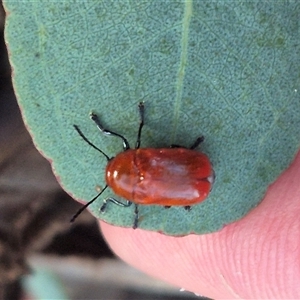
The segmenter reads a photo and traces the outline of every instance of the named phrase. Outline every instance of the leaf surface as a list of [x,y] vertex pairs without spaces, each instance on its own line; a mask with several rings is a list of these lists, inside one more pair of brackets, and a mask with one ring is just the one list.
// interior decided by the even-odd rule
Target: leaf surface
[[[167,210],[159,206],[140,206],[139,227],[172,235],[199,234],[213,232],[242,217],[260,202],[269,186],[292,161],[299,147],[300,135],[300,67],[299,25],[300,5],[297,1],[114,1],[61,1],[57,2],[17,1],[9,0],[4,3],[7,12],[6,35],[13,72],[14,86],[25,121],[39,150],[52,162],[53,169],[65,190],[79,200],[88,201],[97,194],[97,189],[105,187],[105,157],[85,143],[74,129],[73,124],[78,125],[87,138],[111,157],[123,150],[119,139],[102,135],[89,118],[90,111],[97,113],[106,127],[125,136],[134,148],[139,123],[137,103],[145,101],[145,125],[142,137],[142,147],[167,147],[171,144],[189,146],[200,134],[206,137],[199,150],[207,154],[213,163],[216,179],[212,190],[208,198],[188,212],[181,207],[173,207]],[[123,208],[109,203],[105,215],[98,212],[103,199],[115,195],[108,189],[90,208],[95,216],[117,226],[133,226],[133,207]]]

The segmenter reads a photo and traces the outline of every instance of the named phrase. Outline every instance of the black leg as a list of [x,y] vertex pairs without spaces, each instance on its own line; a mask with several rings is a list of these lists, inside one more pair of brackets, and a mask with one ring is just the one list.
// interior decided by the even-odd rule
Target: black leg
[[188,211],[192,210],[191,209],[191,206],[184,206],[184,209]]
[[134,218],[133,229],[136,229],[138,226],[139,213],[138,209],[138,205],[136,204],[135,203],[135,208],[134,213],[135,217]]
[[[194,143],[188,148],[192,150],[199,146],[199,144],[203,142],[204,141],[204,137],[203,136],[199,136],[201,137],[198,137]],[[175,144],[173,144],[169,147],[172,148],[187,148],[187,147]]]
[[191,147],[190,145],[190,149],[192,149],[192,150],[199,146],[199,144],[203,142],[204,140],[204,136],[199,136],[201,137],[198,137],[194,143],[193,143]]
[[[100,212],[103,213],[105,212],[106,208],[108,202],[111,202],[119,206],[123,207],[127,207],[131,206],[133,202],[127,200],[125,203],[118,200],[110,197],[110,198],[105,199],[103,202],[103,204],[100,209]],[[138,206],[137,204],[133,204],[135,205],[134,212],[134,220],[133,227],[131,228],[136,229],[138,226],[138,219],[139,217]]]
[[139,127],[137,139],[135,148],[138,149],[140,147],[141,139],[141,135],[142,129],[144,125],[144,103],[142,102],[140,102],[138,107],[139,107],[140,122]]
[[100,209],[100,212],[103,213],[105,212],[106,208],[108,202],[111,202],[119,206],[123,207],[127,207],[131,206],[132,202],[131,202],[127,200],[126,201],[125,203],[111,197],[108,198],[103,200],[103,204]]
[[97,115],[93,113],[90,113],[90,117],[96,124],[99,130],[104,134],[110,136],[108,135],[112,135],[121,138],[123,143],[123,149],[124,151],[130,149],[129,143],[128,143],[127,139],[123,136],[119,134],[104,128],[101,123]]
[[170,147],[171,148],[186,148],[186,147],[179,145],[175,144],[171,144]]

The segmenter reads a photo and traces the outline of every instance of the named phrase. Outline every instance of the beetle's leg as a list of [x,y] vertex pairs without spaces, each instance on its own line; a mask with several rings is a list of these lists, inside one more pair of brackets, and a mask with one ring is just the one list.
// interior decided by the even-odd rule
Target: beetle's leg
[[[110,197],[110,198],[105,199],[103,200],[103,204],[100,209],[100,212],[103,213],[104,213],[108,202],[111,202],[119,206],[124,207],[128,207],[132,205],[132,202],[127,200],[126,201],[125,203],[118,200]],[[138,226],[138,206],[139,205],[135,204],[134,214],[134,218],[133,229],[136,229]]]
[[184,206],[184,209],[188,211],[192,210],[191,209],[191,206]]
[[[193,142],[192,146],[191,146],[188,148],[192,150],[195,149],[197,146],[198,148],[198,145],[204,141],[204,136],[199,136],[201,137],[198,137],[194,143]],[[187,147],[176,144],[173,144],[169,147],[172,148],[187,148]]]
[[106,185],[98,195],[97,195],[91,200],[79,209],[76,213],[71,219],[70,222],[74,222],[77,217],[91,204],[103,193],[108,186]]
[[104,213],[108,202],[111,202],[119,206],[123,207],[127,207],[131,206],[132,202],[127,200],[126,201],[125,203],[111,197],[108,198],[103,200],[103,204],[100,209],[100,212],[103,213]]
[[[202,136],[198,137],[195,141],[195,142],[188,148],[192,150],[199,146],[199,144],[203,142],[204,140],[204,136]],[[187,148],[187,147],[176,144],[171,144],[170,148]]]
[[190,145],[190,149],[192,149],[192,150],[196,148],[197,146],[198,148],[198,145],[204,141],[204,136],[199,136],[201,137],[198,137],[194,143],[193,143],[191,147]]
[[138,205],[136,203],[135,206],[134,213],[135,217],[134,218],[133,229],[136,229],[138,226],[139,213],[138,209]]
[[104,128],[100,121],[98,117],[94,112],[90,113],[90,117],[96,124],[99,130],[104,134],[110,136],[108,135],[112,135],[120,138],[121,140],[122,138],[123,146],[124,151],[130,149],[129,143],[128,143],[127,139],[123,136],[119,134]]
[[144,103],[142,102],[140,102],[138,107],[139,107],[140,122],[139,127],[137,139],[135,148],[138,149],[140,147],[141,139],[141,135],[142,129],[144,125]]
[[171,208],[171,206],[164,206],[165,209],[167,209]]

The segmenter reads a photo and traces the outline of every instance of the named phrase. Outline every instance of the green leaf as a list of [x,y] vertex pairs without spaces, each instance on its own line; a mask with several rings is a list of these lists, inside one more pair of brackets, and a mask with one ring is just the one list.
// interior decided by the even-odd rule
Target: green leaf
[[[140,206],[139,227],[172,235],[198,234],[212,232],[242,217],[260,202],[269,186],[292,161],[299,147],[300,135],[300,67],[299,24],[300,4],[296,1],[73,1],[45,2],[9,0],[4,3],[7,11],[6,36],[13,68],[14,85],[25,121],[38,148],[51,160],[55,172],[65,190],[78,199],[88,201],[97,194],[97,187],[105,187],[105,157],[85,143],[74,129],[72,124],[77,124],[85,135],[108,155],[113,156],[122,150],[120,139],[103,136],[88,117],[90,111],[97,112],[106,127],[127,137],[131,145],[135,144],[138,127],[137,102],[145,101],[146,122],[142,137],[142,147],[166,147],[173,143],[188,146],[200,135],[206,136],[201,150],[209,156],[214,166],[216,181],[208,198],[189,212],[180,207],[173,207],[167,210],[158,206]],[[109,188],[90,208],[95,216],[115,225],[132,227],[134,207],[122,208],[109,202],[105,215],[99,212],[102,200],[115,194]]]

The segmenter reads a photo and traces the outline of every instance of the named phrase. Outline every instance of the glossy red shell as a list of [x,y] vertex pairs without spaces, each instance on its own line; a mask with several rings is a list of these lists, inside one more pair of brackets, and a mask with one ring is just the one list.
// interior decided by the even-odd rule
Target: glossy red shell
[[141,148],[139,149],[130,149],[120,153],[114,158],[110,160],[106,168],[106,181],[108,186],[111,187],[115,194],[137,204],[151,205],[154,204],[168,206],[189,206],[203,201],[208,195],[211,189],[213,178],[213,170],[208,157],[203,153],[184,148]]

